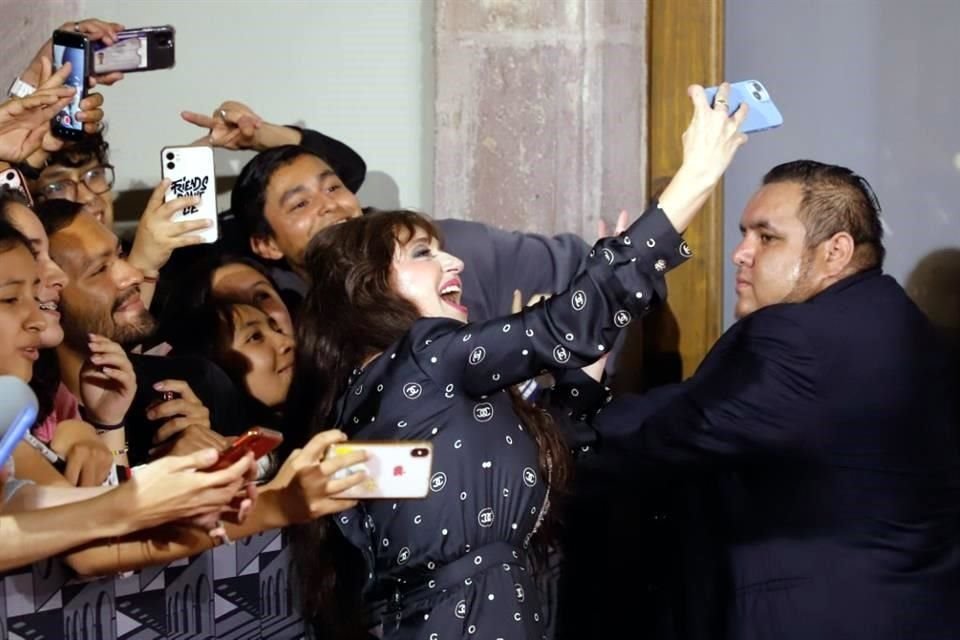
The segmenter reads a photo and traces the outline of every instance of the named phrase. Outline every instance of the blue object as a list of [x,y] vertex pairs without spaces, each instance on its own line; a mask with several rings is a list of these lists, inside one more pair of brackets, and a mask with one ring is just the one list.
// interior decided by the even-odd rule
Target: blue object
[[[728,100],[728,112],[732,113],[745,101],[749,107],[749,112],[741,128],[742,133],[749,133],[771,129],[783,125],[783,117],[764,86],[759,81],[749,80],[730,84],[731,88]],[[705,88],[707,100],[712,106],[718,87]]]
[[38,403],[35,394],[25,382],[14,376],[0,376],[0,466],[6,463],[15,448],[23,438],[24,434],[35,422],[38,411]]

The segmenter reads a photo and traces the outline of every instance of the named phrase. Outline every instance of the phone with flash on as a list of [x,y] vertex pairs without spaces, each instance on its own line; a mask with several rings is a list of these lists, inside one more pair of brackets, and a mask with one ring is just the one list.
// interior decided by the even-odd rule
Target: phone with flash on
[[428,441],[394,441],[388,442],[351,441],[332,445],[327,449],[326,458],[331,459],[361,450],[367,453],[367,461],[336,471],[334,478],[344,478],[357,473],[366,473],[368,477],[365,481],[337,495],[337,497],[357,499],[398,498],[424,498],[430,490],[433,461],[433,444]]

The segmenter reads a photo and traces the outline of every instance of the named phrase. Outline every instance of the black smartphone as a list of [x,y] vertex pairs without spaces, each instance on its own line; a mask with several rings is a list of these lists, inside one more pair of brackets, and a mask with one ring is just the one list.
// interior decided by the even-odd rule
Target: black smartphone
[[78,32],[57,30],[53,36],[53,67],[55,72],[67,62],[71,63],[71,73],[64,84],[76,88],[76,93],[72,101],[54,116],[52,130],[55,136],[68,140],[76,140],[84,137],[83,123],[77,120],[77,115],[80,111],[80,102],[87,96],[91,69],[91,45],[87,37]]
[[129,73],[171,68],[175,67],[175,29],[171,25],[132,28],[117,33],[117,42],[108,46],[101,42],[93,43],[93,71],[95,75],[117,72]]

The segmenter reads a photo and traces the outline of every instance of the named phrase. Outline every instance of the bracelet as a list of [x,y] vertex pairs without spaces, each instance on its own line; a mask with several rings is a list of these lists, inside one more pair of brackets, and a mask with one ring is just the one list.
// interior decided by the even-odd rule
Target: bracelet
[[11,85],[8,91],[8,95],[12,97],[24,98],[34,93],[37,89],[36,87],[24,81],[18,76]]
[[125,424],[122,420],[120,423],[112,425],[107,424],[103,424],[95,421],[88,418],[86,421],[100,434],[117,430],[125,428]]
[[116,424],[105,424],[97,421],[91,417],[89,412],[85,407],[81,406],[80,411],[81,416],[85,421],[96,429],[98,433],[113,431],[124,428],[125,424],[123,420]]

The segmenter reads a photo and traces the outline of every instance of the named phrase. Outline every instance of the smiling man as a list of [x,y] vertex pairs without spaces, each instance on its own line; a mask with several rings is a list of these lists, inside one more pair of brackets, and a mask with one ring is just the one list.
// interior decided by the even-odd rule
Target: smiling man
[[[687,638],[697,626],[711,638],[799,640],[814,638],[878,639],[952,637],[960,624],[960,448],[955,369],[932,326],[893,278],[882,273],[884,251],[878,201],[865,180],[847,168],[798,160],[772,168],[740,218],[744,237],[732,256],[737,269],[737,323],[724,334],[689,381],[645,396],[621,396],[601,411],[595,422],[607,453],[628,470],[654,465],[708,473],[692,502],[703,505],[680,530],[700,538],[684,549],[686,601],[673,611],[690,611],[678,633]],[[709,583],[721,585],[717,600],[723,609],[712,618],[703,598],[689,597]]]
[[[102,335],[129,350],[150,337],[156,328],[156,322],[141,300],[140,287],[144,281],[143,274],[124,259],[117,236],[79,203],[65,200],[55,200],[42,204],[39,212],[49,237],[51,256],[70,279],[62,291],[60,303],[65,340],[56,350],[63,382],[74,395],[78,395],[80,372],[89,354],[90,334]],[[145,461],[154,443],[151,439],[162,422],[147,419],[147,408],[161,397],[153,385],[164,380],[184,380],[209,412],[210,424],[222,433],[231,434],[240,424],[238,393],[224,372],[205,359],[193,357],[165,357],[131,354],[130,359],[136,375],[137,391],[126,419],[130,461],[134,464]],[[215,434],[207,444],[216,445],[226,442]]]

